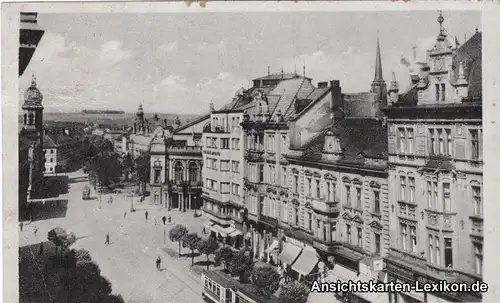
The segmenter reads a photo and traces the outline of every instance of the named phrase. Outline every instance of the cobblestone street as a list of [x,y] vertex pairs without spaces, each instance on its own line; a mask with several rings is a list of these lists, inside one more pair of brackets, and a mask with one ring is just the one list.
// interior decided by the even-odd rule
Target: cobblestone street
[[[191,261],[189,257],[175,258],[164,251],[178,251],[178,244],[168,240],[168,232],[174,225],[180,223],[186,226],[190,232],[196,232],[201,236],[202,226],[205,219],[202,215],[194,219],[192,211],[183,213],[176,211],[171,211],[172,223],[163,226],[161,218],[164,214],[168,219],[168,211],[149,205],[147,200],[138,204],[138,197],[133,197],[135,212],[130,213],[130,198],[122,194],[113,194],[113,204],[106,203],[110,195],[103,195],[100,209],[98,200],[81,200],[82,187],[87,183],[86,178],[82,178],[83,172],[69,173],[69,192],[61,197],[68,200],[66,217],[35,221],[30,224],[26,224],[20,238],[20,247],[47,241],[47,232],[55,227],[61,227],[76,234],[78,240],[71,248],[83,248],[88,250],[101,269],[101,273],[112,283],[113,293],[121,294],[126,302],[201,302],[201,283],[199,273],[204,267],[196,264],[194,269],[190,269]],[[162,260],[162,271],[157,271],[155,261],[159,255]],[[105,245],[105,234],[109,232],[111,245]],[[206,261],[206,256],[197,256],[194,261]],[[182,248],[182,253],[191,253],[187,248]],[[145,211],[148,211],[148,220],[145,219]],[[157,221],[155,226],[155,216]]]

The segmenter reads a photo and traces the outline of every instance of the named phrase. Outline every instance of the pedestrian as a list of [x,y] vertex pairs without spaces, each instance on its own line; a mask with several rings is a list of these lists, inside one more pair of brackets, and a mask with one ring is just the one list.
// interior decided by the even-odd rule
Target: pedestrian
[[171,222],[171,216],[169,214],[168,221],[170,224]]
[[38,230],[36,226],[34,226],[34,235],[36,236]]
[[163,215],[162,219],[164,226],[166,223],[166,217],[164,216]]
[[21,221],[19,225],[20,226],[20,230],[22,233],[23,229],[24,223],[22,222]]
[[204,226],[202,232],[204,234],[206,234],[206,230]]
[[161,259],[159,255],[158,258],[156,260],[156,264],[157,270],[160,270],[161,266]]
[[106,239],[105,244],[109,245],[110,243],[110,239],[109,241],[110,237],[108,232],[106,235]]
[[147,221],[148,217],[148,211],[146,211],[145,214],[145,218]]
[[39,253],[39,255],[43,255],[44,247],[43,246],[43,242],[40,242]]
[[127,212],[124,212],[124,214],[123,218],[125,219],[125,218],[127,214]]

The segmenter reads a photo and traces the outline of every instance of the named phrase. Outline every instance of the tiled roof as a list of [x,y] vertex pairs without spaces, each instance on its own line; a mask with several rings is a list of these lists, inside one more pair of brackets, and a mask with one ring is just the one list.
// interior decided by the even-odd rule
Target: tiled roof
[[53,148],[57,148],[57,146],[54,142],[50,136],[46,135],[45,135],[43,139],[43,147],[44,149]]
[[307,79],[303,78],[297,78],[280,82],[269,94],[271,96],[278,96],[279,98],[275,107],[269,109],[272,114],[271,119],[274,119],[279,109],[282,115],[285,119],[291,116],[295,113],[294,108],[294,102],[298,99],[306,99],[313,92],[315,88]]
[[[252,80],[286,80],[298,78],[302,78],[303,77],[295,73],[286,73],[280,74],[282,73],[278,73],[276,74],[272,74],[261,77]],[[306,78],[310,80],[312,79],[308,78]]]

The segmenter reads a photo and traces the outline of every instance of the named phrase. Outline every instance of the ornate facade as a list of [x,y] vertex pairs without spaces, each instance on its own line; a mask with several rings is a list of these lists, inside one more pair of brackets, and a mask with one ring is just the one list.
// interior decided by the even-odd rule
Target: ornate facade
[[[427,58],[411,77],[412,81],[410,90],[400,94],[395,76],[389,90],[391,104],[387,109],[389,160],[389,190],[391,243],[386,268],[391,280],[406,281],[418,280],[422,282],[444,280],[469,283],[481,279],[483,254],[483,238],[482,117],[481,68],[481,35],[479,31],[461,46],[451,44],[442,25],[444,18],[439,15],[439,31],[435,46],[427,52]],[[481,296],[470,293],[447,293],[432,294],[402,293],[391,295],[393,302],[477,301]]]

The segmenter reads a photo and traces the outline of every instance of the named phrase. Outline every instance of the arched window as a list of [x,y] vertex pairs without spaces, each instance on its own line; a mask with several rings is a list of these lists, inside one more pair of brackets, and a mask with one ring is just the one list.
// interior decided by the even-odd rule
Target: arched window
[[184,168],[181,162],[177,162],[175,165],[174,169],[175,171],[175,181],[183,181],[183,178]]
[[189,181],[192,182],[198,182],[200,178],[199,175],[199,168],[197,164],[198,163],[192,162],[189,166]]

